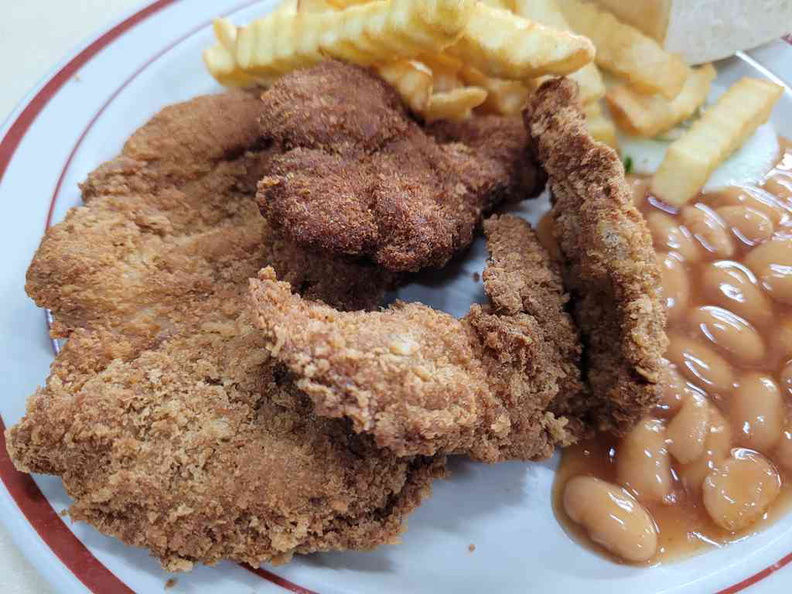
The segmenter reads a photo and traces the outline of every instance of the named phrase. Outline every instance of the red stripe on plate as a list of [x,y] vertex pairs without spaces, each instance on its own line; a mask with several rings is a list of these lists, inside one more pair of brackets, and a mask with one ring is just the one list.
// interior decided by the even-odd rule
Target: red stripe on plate
[[746,589],[771,575],[792,562],[792,553],[789,554],[772,565],[736,584],[725,589],[719,591],[715,594],[735,594]]
[[10,459],[6,445],[4,423],[0,417],[0,478],[23,514],[42,539],[65,566],[92,592],[109,592],[123,594],[134,594],[134,592],[92,555],[82,542],[68,529],[60,515],[53,509],[30,475],[17,471]]

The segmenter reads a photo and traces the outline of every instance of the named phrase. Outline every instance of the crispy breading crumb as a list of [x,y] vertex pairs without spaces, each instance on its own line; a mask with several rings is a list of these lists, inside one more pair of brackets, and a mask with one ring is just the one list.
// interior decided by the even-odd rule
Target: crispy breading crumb
[[392,271],[415,271],[428,266],[443,266],[456,252],[470,244],[482,217],[501,202],[520,200],[539,193],[544,181],[528,152],[528,137],[518,118],[486,116],[459,123],[440,123],[423,128],[410,118],[394,89],[365,69],[329,60],[317,66],[285,75],[261,96],[266,107],[262,120],[263,133],[286,151],[271,160],[259,185],[259,202],[262,212],[272,226],[299,245],[335,253],[368,257]]
[[394,276],[355,261],[306,252],[273,235],[259,214],[254,198],[256,181],[273,152],[257,127],[263,106],[253,94],[229,93],[199,98],[164,109],[130,138],[120,156],[94,171],[83,186],[86,205],[72,210],[63,222],[49,230],[29,269],[27,289],[40,305],[51,307],[67,344],[54,363],[46,385],[29,399],[26,416],[6,434],[10,453],[18,469],[59,475],[73,500],[70,515],[130,544],[148,548],[171,571],[187,571],[197,562],[213,564],[225,558],[248,563],[285,562],[295,553],[353,548],[366,549],[396,541],[406,515],[428,494],[430,482],[444,472],[443,458],[400,458],[375,446],[371,437],[354,435],[344,423],[316,417],[301,394],[267,354],[258,331],[245,319],[247,279],[270,262],[303,293],[343,308],[372,307]]
[[548,410],[562,387],[579,386],[574,358],[577,352],[576,336],[566,313],[558,269],[552,265],[526,221],[506,215],[484,223],[492,257],[484,274],[485,288],[492,302],[489,307],[474,306],[462,321],[418,303],[398,303],[383,311],[343,313],[292,294],[289,285],[278,282],[272,269],[263,270],[251,286],[256,318],[272,354],[289,368],[301,390],[309,394],[319,415],[350,418],[356,431],[374,435],[378,444],[402,455],[446,453],[463,453],[480,460],[531,459],[550,456],[555,444],[568,442],[567,419],[557,417]]
[[591,399],[572,399],[569,403],[570,413],[586,415],[589,409],[600,429],[621,432],[626,430],[656,402],[661,359],[667,344],[664,309],[658,293],[660,276],[649,232],[643,219],[633,204],[620,159],[611,148],[592,139],[587,131],[575,83],[566,79],[556,79],[547,82],[537,91],[524,112],[525,123],[533,139],[540,161],[548,174],[553,200],[554,231],[562,254],[565,285],[571,293],[574,314],[582,336],[586,378],[591,392]]

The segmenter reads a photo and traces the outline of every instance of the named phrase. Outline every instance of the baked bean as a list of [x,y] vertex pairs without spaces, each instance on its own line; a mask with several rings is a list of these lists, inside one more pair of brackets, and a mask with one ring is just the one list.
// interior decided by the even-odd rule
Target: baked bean
[[716,209],[716,212],[727,224],[735,235],[743,242],[750,246],[755,245],[770,238],[774,231],[774,227],[773,222],[769,216],[758,210],[745,206],[727,206]]
[[676,369],[672,366],[668,360],[664,359],[661,367],[659,380],[658,381],[660,396],[656,409],[662,416],[675,414],[683,405],[686,399],[692,396],[693,391]]
[[683,208],[680,214],[683,223],[693,236],[705,249],[719,258],[727,258],[733,256],[736,250],[730,231],[725,222],[711,209],[703,204],[699,203],[692,206],[687,206]]
[[715,523],[726,530],[735,531],[748,527],[760,518],[779,494],[781,485],[780,477],[774,466],[762,455],[747,449],[734,449],[731,457],[710,473],[704,481],[703,490],[703,502],[708,513]]
[[673,480],[671,472],[671,464],[666,443],[666,430],[662,420],[651,418],[643,418],[628,434],[623,437],[617,449],[616,464],[618,482],[633,492],[640,502],[661,502],[670,503],[673,499]]
[[633,178],[629,178],[627,182],[632,194],[633,203],[636,207],[640,207],[646,199],[649,185],[649,180],[641,177],[635,177]]
[[759,189],[727,188],[719,194],[719,205],[742,206],[746,206],[761,212],[770,218],[776,226],[788,220],[790,211],[783,203],[770,193]]
[[563,497],[564,508],[570,519],[584,527],[592,540],[623,559],[634,562],[644,562],[655,556],[658,546],[657,529],[653,519],[647,510],[622,488],[599,479],[588,476],[577,476],[569,480],[565,486]]
[[766,349],[762,338],[759,334],[747,321],[727,310],[716,306],[703,306],[693,310],[690,316],[691,325],[698,328],[704,336],[738,363],[744,365],[754,364],[764,359],[766,355]]
[[658,251],[671,252],[677,252],[687,262],[697,262],[701,256],[701,251],[688,229],[677,224],[672,216],[658,211],[653,211],[646,216],[646,221],[654,240],[654,244]]
[[672,253],[658,254],[658,261],[661,273],[661,291],[666,304],[668,320],[677,319],[686,309],[689,298],[690,287],[687,272],[684,265],[676,254]]
[[705,436],[703,454],[695,460],[686,464],[681,464],[676,467],[676,471],[686,490],[691,493],[699,494],[703,485],[703,481],[713,469],[730,455],[732,445],[730,424],[713,404],[707,403],[708,415],[708,428]]
[[777,236],[772,239],[756,247],[746,256],[745,263],[758,277],[773,299],[792,306],[792,236]]
[[768,178],[764,184],[764,189],[778,198],[784,200],[792,199],[792,180],[787,174],[779,173]]
[[792,359],[792,319],[782,319],[776,321],[772,336],[772,346],[775,352],[775,356],[782,361],[787,361]]
[[729,402],[729,414],[736,444],[765,453],[770,452],[781,436],[785,419],[785,411],[783,398],[777,384],[770,377],[757,373],[749,373],[742,377]]
[[788,470],[792,471],[792,417],[790,417],[783,432],[782,436],[776,447],[774,459],[782,466]]
[[680,334],[670,334],[666,356],[688,380],[709,392],[722,393],[731,390],[733,383],[733,376],[731,366],[719,355],[706,345]]
[[764,327],[770,325],[773,321],[773,311],[771,301],[761,289],[755,276],[748,268],[736,262],[727,260],[710,263],[704,268],[702,276],[702,289],[707,300],[728,310],[747,320],[756,327]]
[[787,396],[792,395],[792,361],[789,361],[783,368],[780,374],[780,378],[781,386],[786,392]]
[[668,447],[669,452],[681,463],[689,463],[699,458],[704,452],[706,435],[709,423],[709,412],[706,399],[696,394],[687,398],[682,408],[670,422],[667,429]]

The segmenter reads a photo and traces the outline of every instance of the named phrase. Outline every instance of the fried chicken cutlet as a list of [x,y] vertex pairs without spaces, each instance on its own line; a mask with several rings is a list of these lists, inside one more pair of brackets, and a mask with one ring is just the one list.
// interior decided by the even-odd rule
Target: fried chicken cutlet
[[[224,559],[252,564],[288,561],[294,553],[369,548],[397,541],[405,516],[427,496],[432,479],[443,474],[443,459],[422,457],[400,458],[375,446],[372,438],[355,434],[341,421],[317,418],[306,399],[274,369],[257,330],[237,315],[246,302],[240,299],[224,312],[207,315],[201,324],[125,361],[116,359],[99,372],[53,373],[46,386],[31,398],[25,418],[8,432],[9,451],[19,470],[59,475],[73,501],[69,515],[129,544],[148,548],[169,571],[189,570],[194,562],[213,564]],[[81,353],[91,358],[90,345],[78,340]]]
[[252,563],[286,561],[295,553],[353,548],[367,549],[396,540],[406,516],[428,492],[432,478],[443,474],[443,458],[399,458],[376,447],[371,437],[355,435],[343,421],[316,418],[303,396],[270,359],[259,333],[245,317],[249,277],[271,262],[304,293],[344,308],[374,305],[389,275],[365,264],[308,253],[274,235],[260,216],[253,196],[262,165],[273,154],[257,128],[263,104],[253,95],[230,93],[199,98],[166,108],[130,138],[120,156],[97,169],[83,186],[86,205],[71,210],[64,221],[49,230],[29,270],[27,288],[40,304],[53,308],[59,334],[70,338],[53,364],[48,382],[29,399],[27,415],[6,434],[10,455],[20,470],[59,475],[73,500],[70,515],[130,544],[148,548],[170,570],[188,569],[193,562],[214,563],[224,558]]
[[525,124],[533,139],[539,160],[548,174],[553,204],[554,233],[562,255],[565,285],[570,292],[575,320],[580,330],[583,344],[583,370],[590,392],[589,399],[573,398],[559,410],[585,414],[581,407],[589,407],[595,425],[601,430],[624,432],[655,403],[658,397],[657,383],[667,342],[665,334],[665,312],[659,296],[660,275],[649,232],[643,219],[633,204],[620,159],[611,148],[594,140],[587,132],[575,82],[565,79],[556,79],[541,85],[524,112]]
[[394,276],[367,264],[305,252],[274,234],[259,215],[254,199],[256,184],[274,151],[257,126],[264,106],[253,94],[235,92],[203,97],[165,108],[128,140],[121,154],[89,175],[82,187],[85,206],[72,209],[61,223],[48,230],[28,270],[26,289],[39,306],[50,308],[55,313],[57,335],[67,336],[76,328],[108,327],[130,335],[151,336],[166,333],[171,324],[196,316],[195,303],[224,286],[235,286],[256,273],[263,264],[270,263],[304,293],[351,310],[375,305]]
[[373,74],[361,68],[329,60],[317,66],[285,75],[261,96],[266,108],[262,120],[262,131],[284,150],[270,161],[257,196],[263,216],[288,239],[301,246],[333,253],[367,257],[386,269],[401,272],[442,266],[457,252],[470,244],[481,218],[500,203],[520,200],[538,194],[545,181],[529,154],[528,137],[518,118],[484,117],[457,124],[437,124],[423,128],[410,118],[396,91]]
[[564,311],[565,299],[559,274],[527,223],[515,217],[505,216],[484,222],[491,255],[484,277],[491,306],[474,305],[462,320],[418,303],[398,303],[381,312],[346,312],[293,295],[287,283],[280,283],[270,268],[251,281],[253,307],[269,352],[288,368],[297,386],[310,397],[319,415],[350,418],[356,432],[373,434],[378,444],[400,455],[455,453],[486,461],[545,458],[552,453],[555,445],[572,439],[567,430],[568,418],[558,417],[548,410],[562,387],[580,393],[577,338],[569,316]]

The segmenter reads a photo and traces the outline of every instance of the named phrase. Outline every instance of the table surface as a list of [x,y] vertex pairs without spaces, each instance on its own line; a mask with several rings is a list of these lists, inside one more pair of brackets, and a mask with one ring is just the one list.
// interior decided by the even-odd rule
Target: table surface
[[[29,91],[75,48],[124,13],[145,2],[140,0],[36,0],[31,2],[4,1],[0,14],[3,24],[0,42],[0,69],[0,122],[4,120]],[[5,528],[0,524],[0,592],[7,594],[47,594],[53,591],[14,546]]]

